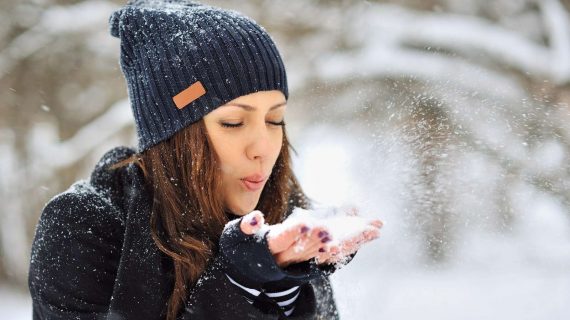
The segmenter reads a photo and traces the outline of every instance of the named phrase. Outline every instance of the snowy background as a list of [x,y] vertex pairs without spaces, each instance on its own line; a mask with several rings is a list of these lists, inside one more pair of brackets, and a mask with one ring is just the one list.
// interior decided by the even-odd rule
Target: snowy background
[[[266,27],[283,53],[291,88],[286,127],[298,155],[294,156],[295,169],[308,196],[323,204],[357,203],[367,216],[386,220],[380,239],[363,248],[348,266],[332,277],[342,319],[503,319],[556,320],[570,317],[570,1],[546,0],[411,0],[385,1],[314,0],[296,1],[273,0],[203,1],[244,12]],[[5,319],[32,319],[26,281],[31,241],[43,204],[78,179],[86,178],[101,154],[116,145],[135,145],[133,121],[118,63],[119,41],[108,34],[107,18],[123,2],[119,1],[25,0],[0,0],[0,309]]]

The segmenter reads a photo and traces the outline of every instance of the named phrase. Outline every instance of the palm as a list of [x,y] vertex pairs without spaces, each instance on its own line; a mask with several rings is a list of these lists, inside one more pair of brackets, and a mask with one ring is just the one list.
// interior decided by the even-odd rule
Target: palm
[[[269,231],[267,238],[268,246],[270,251],[274,256],[278,265],[284,267],[291,264],[308,260],[315,257],[319,263],[334,263],[351,254],[357,250],[364,243],[372,240],[378,237],[378,230],[364,232],[360,234],[326,250],[326,244],[332,240],[330,235],[324,227],[319,227],[311,229],[302,223],[285,224],[282,223],[269,226]],[[240,227],[245,234],[253,234],[259,230],[264,223],[263,213],[255,211],[243,217]],[[372,225],[379,228],[382,224],[379,220],[375,220]]]

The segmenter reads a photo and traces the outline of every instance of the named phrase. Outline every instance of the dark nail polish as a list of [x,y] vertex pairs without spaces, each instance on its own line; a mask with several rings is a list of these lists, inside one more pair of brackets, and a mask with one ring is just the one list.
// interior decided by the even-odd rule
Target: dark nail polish
[[256,217],[253,217],[251,221],[250,220],[250,225],[254,226],[257,225],[258,222],[257,221]]
[[319,248],[319,252],[322,252],[320,253],[327,251],[323,248]]
[[326,243],[332,240],[328,237],[323,238],[321,241],[323,242],[321,243]]
[[319,238],[322,238],[329,235],[328,234],[326,231],[320,231],[318,234]]
[[301,233],[305,233],[310,229],[308,227],[304,226],[301,228]]

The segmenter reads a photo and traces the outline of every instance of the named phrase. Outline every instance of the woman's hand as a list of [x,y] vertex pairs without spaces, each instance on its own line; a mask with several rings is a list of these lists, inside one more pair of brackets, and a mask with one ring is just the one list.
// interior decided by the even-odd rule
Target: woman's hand
[[[370,226],[375,227],[371,230],[365,231],[351,238],[344,241],[337,245],[331,246],[328,251],[321,253],[317,257],[317,264],[332,264],[340,262],[347,257],[359,250],[362,245],[379,237],[379,230],[384,224],[381,220],[375,219],[370,222]],[[351,207],[347,209],[347,214],[351,216],[358,216],[359,210],[355,207]]]
[[[291,225],[280,224],[269,226],[270,230],[267,236],[267,240],[270,251],[275,258],[277,265],[282,268],[292,264],[316,258],[319,264],[334,263],[340,261],[347,256],[357,251],[363,244],[372,240],[379,236],[379,229],[382,225],[381,220],[373,220],[370,225],[376,228],[374,230],[366,231],[327,250],[327,244],[333,239],[325,227],[318,227],[311,230],[309,227],[302,223],[290,224]],[[252,234],[258,231],[265,224],[262,212],[256,212],[245,216],[240,225],[241,230],[246,234]],[[357,215],[356,210],[350,214]]]
[[329,250],[325,252],[317,254],[317,264],[332,264],[340,262],[348,256],[354,253],[359,250],[362,245],[375,239],[379,237],[379,230],[383,225],[382,221],[378,220],[374,220],[369,224],[376,228],[373,230],[365,231],[360,234],[349,239],[344,241],[337,245],[331,246]]
[[[305,261],[317,256],[320,250],[324,250],[324,245],[332,240],[326,229],[322,227],[312,229],[302,223],[288,225],[278,224],[269,226],[270,230],[267,236],[267,240],[270,251],[275,258],[277,265],[282,268],[292,264]],[[264,218],[262,212],[256,212],[245,217],[242,221],[240,227],[242,231],[247,234],[252,234],[258,231],[264,225]]]

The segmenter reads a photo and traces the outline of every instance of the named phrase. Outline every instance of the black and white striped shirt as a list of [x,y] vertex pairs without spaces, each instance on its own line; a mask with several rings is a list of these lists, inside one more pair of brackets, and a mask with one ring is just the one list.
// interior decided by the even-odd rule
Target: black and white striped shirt
[[[283,291],[273,292],[263,292],[264,294],[276,302],[283,311],[286,316],[289,316],[294,310],[295,306],[295,302],[300,292],[300,286],[296,286]],[[230,281],[232,283],[243,290],[244,295],[249,303],[253,304],[256,297],[258,297],[262,292],[252,288],[247,287],[239,283],[232,278],[226,274],[226,276]]]

